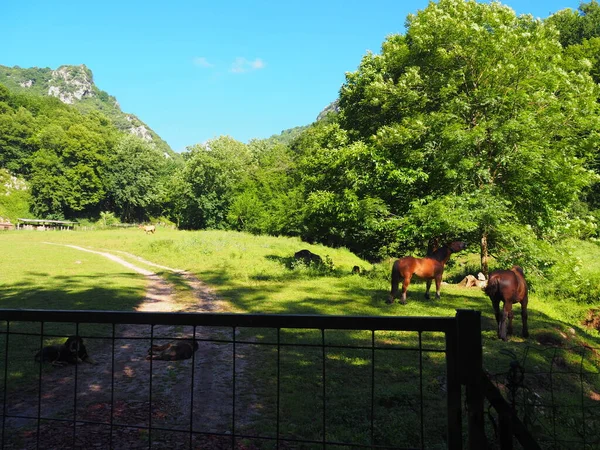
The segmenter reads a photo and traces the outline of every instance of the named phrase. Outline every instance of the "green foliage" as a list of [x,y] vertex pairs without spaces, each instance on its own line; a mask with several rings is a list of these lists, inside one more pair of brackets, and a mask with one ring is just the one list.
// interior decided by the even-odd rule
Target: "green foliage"
[[94,116],[83,116],[70,109],[63,115],[57,116],[53,122],[39,131],[35,139],[38,149],[31,157],[31,171],[30,180],[33,199],[32,210],[37,216],[58,218],[71,217],[91,212],[105,197],[104,177],[107,164],[107,156],[115,146],[116,130],[102,122],[101,118]]
[[101,90],[93,82],[93,75],[90,69],[84,65],[76,66],[60,66],[56,71],[61,71],[62,75],[56,75],[52,69],[35,67],[31,68],[9,67],[0,65],[0,82],[8,87],[12,92],[32,94],[36,97],[48,96],[50,87],[58,88],[61,93],[72,93],[83,85],[90,86],[82,97],[74,100],[73,107],[86,115],[95,112],[99,112],[109,120],[121,131],[129,134],[132,128],[144,127],[152,138],[152,144],[162,154],[166,154],[173,158],[177,159],[178,155],[152,130],[138,118],[134,115],[122,112],[116,98]]
[[[0,166],[25,177],[30,186],[28,201],[32,212],[36,217],[61,219],[66,218],[96,217],[101,210],[111,210],[125,220],[131,221],[145,219],[148,215],[163,213],[161,203],[166,198],[167,182],[170,174],[177,166],[179,158],[166,158],[163,152],[153,145],[133,136],[120,133],[106,116],[93,110],[83,114],[73,107],[62,103],[58,99],[26,94],[14,94],[2,86],[0,90]],[[85,70],[80,76],[92,77]]]
[[587,3],[581,2],[576,11],[569,8],[563,9],[549,17],[546,21],[557,29],[560,33],[559,40],[563,47],[567,47],[580,44],[587,40],[600,36],[600,6],[596,0],[592,0]]
[[108,211],[104,211],[100,213],[100,218],[99,222],[101,226],[105,228],[120,223],[119,219],[117,218],[113,212]]
[[[590,169],[598,144],[598,90],[584,68],[564,59],[555,29],[529,16],[516,16],[511,9],[500,4],[442,0],[407,18],[407,34],[387,37],[380,55],[366,54],[356,72],[349,74],[341,90],[339,124],[315,125],[296,140],[292,147],[302,157],[300,170],[307,200],[304,210],[310,239],[345,246],[366,255],[352,229],[358,223],[380,238],[369,240],[369,257],[415,247],[432,238],[443,240],[461,237],[476,241],[510,223],[530,229],[535,237],[547,236],[566,213],[576,220],[569,208],[598,177]],[[491,251],[501,251],[499,239],[491,239]],[[381,236],[396,226],[390,238]],[[356,207],[361,204],[378,205],[372,208]],[[375,213],[365,217],[365,209]]]
[[228,137],[219,137],[204,144],[191,147],[186,157],[186,163],[179,176],[180,182],[176,187],[178,194],[182,198],[180,207],[182,211],[180,225],[186,228],[225,228],[229,207],[234,197],[246,180],[249,165],[253,164],[252,156],[246,145]]
[[162,187],[160,177],[165,171],[165,158],[158,150],[136,136],[126,135],[121,138],[110,155],[105,174],[104,182],[108,193],[109,203],[113,205],[117,214],[126,222],[141,221],[151,212],[158,209],[159,197],[159,192]]
[[248,148],[251,153],[255,163],[247,167],[247,176],[239,191],[234,197],[228,213],[228,220],[232,228],[237,230],[276,235],[295,235],[299,233],[301,217],[298,212],[303,204],[302,192],[297,185],[297,164],[294,156],[287,146],[268,140],[259,141],[255,140],[248,143]]
[[16,223],[16,219],[29,217],[30,192],[25,181],[14,176],[4,169],[0,169],[0,218],[9,219],[12,223]]
[[551,297],[563,303],[574,301],[583,305],[597,305],[600,294],[600,274],[598,261],[600,261],[600,248],[597,244],[571,239],[558,243],[555,249],[556,255],[554,263],[547,272],[546,282],[538,287],[539,294],[547,297]]
[[29,171],[28,158],[34,149],[33,141],[33,137],[36,130],[36,121],[30,111],[22,107],[17,107],[7,90],[3,92],[4,101],[0,101],[0,150],[0,167],[3,167],[15,173],[21,173],[25,174]]
[[[268,145],[282,144],[286,145],[290,144],[308,128],[308,126],[300,126],[289,129],[283,130],[280,134],[274,135],[269,138],[265,140]],[[252,141],[249,143],[252,144]]]

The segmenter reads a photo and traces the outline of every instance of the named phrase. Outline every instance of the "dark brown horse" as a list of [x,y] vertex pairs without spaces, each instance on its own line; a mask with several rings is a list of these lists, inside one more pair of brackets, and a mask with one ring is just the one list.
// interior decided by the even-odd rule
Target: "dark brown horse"
[[395,261],[392,267],[391,284],[391,291],[387,303],[393,303],[398,291],[400,278],[403,278],[402,293],[399,303],[406,304],[407,289],[414,274],[427,281],[425,298],[430,299],[429,291],[433,279],[436,283],[436,299],[440,299],[440,289],[442,277],[445,265],[451,254],[462,250],[466,248],[466,242],[455,241],[436,250],[430,255],[424,258],[417,258],[410,256],[404,257]]
[[[513,304],[517,303],[521,303],[523,328],[523,337],[529,337],[527,321],[528,289],[522,268],[515,265],[509,270],[495,270],[490,273],[487,285],[484,289],[485,293],[490,297],[498,326],[498,337],[506,341],[508,335],[513,333],[512,323],[513,317]],[[503,301],[503,312],[500,314],[499,303]]]

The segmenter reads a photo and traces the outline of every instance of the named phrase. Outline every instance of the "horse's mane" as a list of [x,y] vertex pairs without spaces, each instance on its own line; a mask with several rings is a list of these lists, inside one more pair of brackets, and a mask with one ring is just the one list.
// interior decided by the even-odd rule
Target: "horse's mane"
[[449,246],[445,245],[441,247],[434,251],[429,253],[426,257],[434,259],[440,262],[445,262],[443,261],[448,259],[451,253]]
[[453,252],[457,252],[465,248],[467,243],[459,241],[455,241],[444,245],[434,251],[428,252],[426,257],[436,260],[444,265],[448,260]]

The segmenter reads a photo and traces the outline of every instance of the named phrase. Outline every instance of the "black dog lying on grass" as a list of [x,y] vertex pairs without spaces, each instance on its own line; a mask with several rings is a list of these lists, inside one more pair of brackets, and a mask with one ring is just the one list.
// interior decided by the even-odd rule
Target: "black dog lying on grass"
[[69,364],[75,364],[84,362],[88,362],[92,364],[96,364],[88,354],[82,338],[78,336],[69,336],[63,344],[46,346],[35,355],[34,359],[38,362],[48,362],[52,365],[57,366],[63,366]]
[[152,345],[148,352],[147,360],[165,360],[170,361],[187,359],[191,358],[193,354],[199,347],[197,342],[193,340],[183,340],[179,341],[175,341],[162,345]]

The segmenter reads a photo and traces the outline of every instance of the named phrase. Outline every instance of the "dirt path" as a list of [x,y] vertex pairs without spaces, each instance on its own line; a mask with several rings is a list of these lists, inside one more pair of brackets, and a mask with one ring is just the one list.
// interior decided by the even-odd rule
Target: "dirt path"
[[[193,359],[178,361],[148,361],[146,356],[151,343],[151,326],[137,325],[116,325],[114,345],[111,338],[86,340],[88,351],[97,364],[81,364],[76,366],[44,368],[42,379],[41,404],[36,389],[26,393],[9,393],[9,414],[35,417],[60,418],[70,420],[62,424],[42,422],[39,430],[43,448],[69,448],[73,440],[73,410],[77,411],[76,420],[81,421],[98,421],[118,423],[129,427],[115,427],[111,439],[109,427],[92,424],[78,423],[75,436],[76,448],[85,447],[127,449],[148,447],[148,433],[134,427],[147,427],[151,421],[153,427],[173,428],[214,433],[230,433],[232,419],[233,357],[231,344],[201,341]],[[72,245],[65,245],[71,248],[100,255],[145,276],[148,282],[144,301],[137,307],[137,311],[221,312],[225,304],[211,289],[190,273],[162,266],[124,252],[120,253],[145,265],[178,273],[193,292],[197,303],[191,307],[173,302],[173,286],[154,272],[138,266],[107,251],[92,250]],[[38,430],[31,430],[32,426],[37,427],[37,420],[9,419],[6,426],[19,437],[8,448],[34,448]],[[161,344],[176,338],[192,338],[193,327],[154,326],[152,343]],[[196,327],[196,339],[231,339],[231,330]],[[182,446],[176,445],[168,437],[174,433],[165,433],[165,447],[161,446],[160,437],[153,436],[153,448],[190,448],[189,433],[186,440],[178,436]],[[203,437],[192,446],[202,448],[228,448],[216,443],[217,438],[210,439]],[[240,375],[246,365],[236,358],[236,377]],[[236,408],[236,422],[243,419]],[[153,408],[150,415],[150,396]]]

